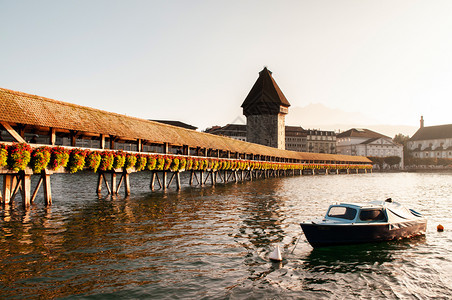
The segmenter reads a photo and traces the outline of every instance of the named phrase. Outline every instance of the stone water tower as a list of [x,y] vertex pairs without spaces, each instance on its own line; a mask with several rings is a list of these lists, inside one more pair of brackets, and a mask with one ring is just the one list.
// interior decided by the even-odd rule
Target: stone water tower
[[272,76],[272,72],[265,67],[259,74],[258,78],[248,95],[242,104],[243,112],[247,119],[247,142],[260,144],[280,149],[285,149],[285,116],[288,112],[288,108],[290,104],[276,83]]

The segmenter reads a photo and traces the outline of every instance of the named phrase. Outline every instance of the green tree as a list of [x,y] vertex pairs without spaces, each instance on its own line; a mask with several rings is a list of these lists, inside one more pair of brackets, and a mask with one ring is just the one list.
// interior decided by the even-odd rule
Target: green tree
[[383,157],[368,157],[372,162],[373,165],[378,165],[380,169],[383,169],[384,159]]
[[402,145],[405,147],[407,146],[407,142],[408,142],[410,138],[411,137],[407,136],[404,135],[400,133],[396,135],[395,136],[393,139],[394,142]]
[[404,161],[406,162],[410,157],[410,152],[408,149],[407,144],[410,138],[407,134],[406,136],[400,133],[398,135],[397,133],[393,139],[393,142],[403,145],[403,153]]
[[402,159],[398,156],[389,156],[384,158],[384,162],[390,166],[391,168],[395,165],[400,164],[401,160]]

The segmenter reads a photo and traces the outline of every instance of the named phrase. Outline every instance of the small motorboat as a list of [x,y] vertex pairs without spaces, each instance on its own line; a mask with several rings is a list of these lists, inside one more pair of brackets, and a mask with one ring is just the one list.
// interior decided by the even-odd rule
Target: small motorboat
[[407,208],[389,198],[384,201],[373,201],[364,204],[348,203],[343,203],[330,205],[324,218],[301,223],[301,227],[308,241],[314,248],[337,245],[355,244],[371,242],[386,241],[410,237],[425,234],[426,229],[427,219],[417,212]]

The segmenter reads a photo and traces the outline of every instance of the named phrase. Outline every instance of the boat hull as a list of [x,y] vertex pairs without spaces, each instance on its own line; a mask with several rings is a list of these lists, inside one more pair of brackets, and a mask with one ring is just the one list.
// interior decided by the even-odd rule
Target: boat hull
[[421,219],[397,223],[380,223],[348,224],[330,224],[302,223],[300,224],[307,239],[313,248],[337,245],[355,244],[373,242],[387,241],[420,235],[425,233],[427,223],[426,219]]

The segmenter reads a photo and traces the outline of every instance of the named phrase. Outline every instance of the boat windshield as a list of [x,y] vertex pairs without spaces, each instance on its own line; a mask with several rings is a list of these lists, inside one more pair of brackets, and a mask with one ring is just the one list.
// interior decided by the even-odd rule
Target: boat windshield
[[343,219],[352,220],[355,218],[357,211],[356,209],[348,207],[342,206],[332,206],[329,210],[327,214],[328,217],[339,218]]

